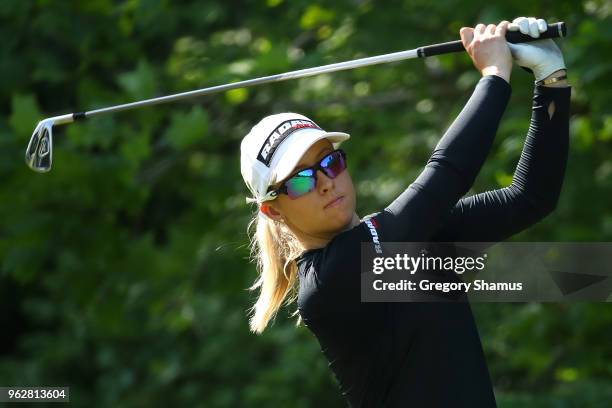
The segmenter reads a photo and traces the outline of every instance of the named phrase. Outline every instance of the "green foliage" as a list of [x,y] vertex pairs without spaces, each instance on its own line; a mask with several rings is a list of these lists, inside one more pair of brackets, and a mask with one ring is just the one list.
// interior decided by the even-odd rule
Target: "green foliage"
[[[527,10],[519,0],[482,6],[482,2],[460,0],[383,2],[347,0],[314,3],[307,1],[212,2],[147,0],[35,1],[0,1],[0,102],[0,297],[3,333],[0,351],[0,385],[69,385],[74,406],[310,407],[343,405],[337,387],[315,338],[303,327],[295,329],[286,308],[262,337],[249,333],[246,314],[256,295],[246,290],[257,275],[248,260],[246,226],[250,216],[239,168],[239,141],[260,118],[272,112],[298,111],[314,118],[326,129],[351,132],[352,140],[346,146],[350,169],[358,191],[358,214],[365,215],[383,207],[412,181],[442,134],[465,103],[479,76],[465,54],[358,69],[203,97],[187,103],[161,105],[54,128],[54,171],[43,175],[30,172],[22,161],[27,141],[37,121],[45,117],[398,50],[455,39],[461,26],[509,19],[526,13],[568,23],[570,36],[560,42],[573,88],[570,161],[561,201],[555,213],[514,240],[605,241],[612,240],[612,121],[608,94],[612,63],[608,50],[612,35],[608,1],[533,1]],[[478,304],[474,307],[500,407],[604,407],[612,400],[611,310],[608,304]],[[475,192],[507,185],[521,150],[531,108],[532,78],[520,69],[512,77],[513,94],[494,147],[474,187]]]
[[197,142],[201,139],[205,139],[208,125],[208,117],[201,107],[195,106],[188,114],[177,113],[172,115],[171,122],[166,132],[165,137],[171,145],[178,150],[182,150]]
[[20,140],[26,140],[26,143],[32,131],[31,123],[35,123],[40,117],[40,112],[34,97],[31,95],[24,95],[14,94],[12,98],[11,114],[8,120],[8,124],[14,131],[16,136],[20,138]]

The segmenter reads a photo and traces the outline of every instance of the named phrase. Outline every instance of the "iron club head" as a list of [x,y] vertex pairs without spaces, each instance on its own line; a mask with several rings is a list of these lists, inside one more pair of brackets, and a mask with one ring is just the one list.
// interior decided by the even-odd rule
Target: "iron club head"
[[25,157],[26,164],[34,171],[43,173],[51,171],[52,161],[53,146],[52,131],[54,125],[68,124],[74,122],[75,118],[84,118],[85,113],[72,113],[64,115],[52,117],[43,120],[38,123],[33,133],[26,150]]
[[26,150],[25,157],[26,164],[34,171],[43,173],[50,171],[52,164],[52,128],[54,123],[53,118],[50,118],[40,121],[37,125],[33,133]]

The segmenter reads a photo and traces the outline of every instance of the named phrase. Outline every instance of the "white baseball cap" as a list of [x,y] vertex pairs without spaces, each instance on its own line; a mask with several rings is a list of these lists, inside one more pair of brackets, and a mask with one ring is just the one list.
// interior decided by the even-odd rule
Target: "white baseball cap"
[[241,142],[241,172],[246,184],[253,196],[246,199],[247,203],[254,202],[259,203],[274,199],[276,195],[268,192],[268,188],[289,176],[305,152],[316,142],[325,138],[331,142],[336,150],[342,142],[350,138],[350,134],[339,132],[327,132],[320,128],[315,122],[303,115],[295,113],[288,112],[267,116],[254,126]]

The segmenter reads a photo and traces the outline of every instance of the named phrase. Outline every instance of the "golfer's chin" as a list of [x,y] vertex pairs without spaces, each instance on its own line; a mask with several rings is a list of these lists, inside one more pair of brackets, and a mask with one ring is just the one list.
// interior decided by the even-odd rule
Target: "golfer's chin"
[[328,211],[326,215],[326,219],[328,224],[330,228],[333,232],[338,233],[351,228],[354,212],[354,208],[348,205],[341,208],[337,208],[332,212]]

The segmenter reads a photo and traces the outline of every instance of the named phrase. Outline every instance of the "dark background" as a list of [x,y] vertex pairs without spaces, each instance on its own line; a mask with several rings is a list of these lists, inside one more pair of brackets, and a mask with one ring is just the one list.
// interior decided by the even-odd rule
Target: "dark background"
[[[569,38],[557,42],[563,50],[572,87],[571,152],[562,198],[554,214],[512,239],[520,241],[612,241],[612,117],[610,110],[612,7],[608,1],[508,1],[498,4],[462,0],[426,1],[197,1],[141,0],[39,1],[2,0],[0,10],[0,385],[70,385],[73,406],[329,407],[344,404],[314,336],[287,316],[296,306],[285,308],[261,337],[249,333],[246,312],[256,297],[246,289],[257,275],[248,260],[246,227],[252,210],[243,202],[247,192],[239,171],[239,141],[261,117],[276,112],[297,111],[315,119],[325,129],[351,132],[352,138],[345,146],[358,195],[358,212],[361,216],[383,208],[416,177],[437,141],[465,103],[480,76],[465,53],[377,66],[218,94],[185,102],[140,109],[55,128],[54,167],[49,174],[35,174],[22,161],[34,125],[42,118],[292,70],[458,39],[459,28],[526,15],[568,23]],[[606,303],[527,304],[487,304],[473,305],[500,407],[605,407],[612,406],[612,308]],[[531,117],[532,76],[517,67],[512,76],[513,94],[492,150],[472,192],[509,185]]]

